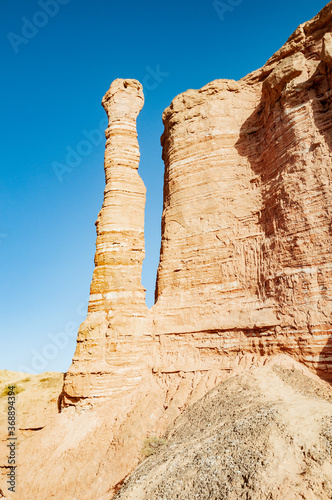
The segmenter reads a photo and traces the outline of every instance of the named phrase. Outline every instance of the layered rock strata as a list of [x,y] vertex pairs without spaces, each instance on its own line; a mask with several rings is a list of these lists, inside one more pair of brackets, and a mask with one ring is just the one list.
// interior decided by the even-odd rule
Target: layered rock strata
[[75,357],[64,386],[64,404],[78,400],[126,394],[152,376],[166,390],[184,385],[184,401],[191,392],[222,380],[252,356],[288,353],[326,378],[331,379],[332,258],[331,177],[332,7],[330,3],[312,20],[299,27],[286,43],[262,68],[239,81],[217,80],[198,90],[190,90],[176,97],[163,115],[165,129],[162,138],[165,169],[161,251],[156,288],[156,303],[150,312],[146,308],[140,278],[144,247],[143,235],[145,190],[137,171],[139,157],[135,121],[144,101],[140,83],[130,80],[115,80],[102,102],[109,116],[105,159],[106,185],[104,203],[97,222],[96,266],[92,282],[88,318],[80,329]]
[[95,265],[90,292],[89,313],[102,311],[108,313],[108,320],[113,316],[112,311],[123,310],[127,313],[129,308],[132,315],[143,311],[145,304],[145,294],[141,282],[141,273],[144,256],[144,215],[146,190],[143,182],[137,171],[138,170],[140,154],[137,140],[136,119],[144,104],[144,99],[142,87],[136,80],[115,80],[102,100],[102,104],[108,116],[109,124],[106,133],[105,168],[105,176],[106,184],[103,205],[96,222],[97,234]]
[[272,354],[281,351],[289,353],[327,378],[331,378],[332,288],[332,240],[331,143],[332,121],[331,92],[332,9],[330,2],[317,17],[298,28],[282,49],[273,56],[264,67],[239,81],[217,80],[198,90],[190,90],[176,97],[163,116],[165,130],[162,138],[165,178],[161,255],[157,283],[155,312],[157,331],[177,334],[174,343],[185,343],[188,337],[199,358],[218,351],[229,358],[250,351]]
[[142,263],[144,258],[144,230],[145,186],[137,171],[140,154],[137,140],[136,119],[143,106],[144,98],[141,84],[133,79],[119,79],[114,81],[101,102],[108,116],[109,124],[106,131],[105,172],[106,184],[103,205],[96,222],[97,234],[95,265],[91,286],[87,320],[81,325],[78,335],[76,351],[70,371],[66,375],[65,386],[66,404],[73,402],[78,398],[89,399],[101,396],[122,395],[129,391],[140,382],[142,369],[141,360],[135,352],[135,337],[141,330],[146,317],[145,292],[141,284]]
[[[145,189],[137,171],[139,156],[135,120],[143,104],[142,87],[135,80],[116,80],[102,101],[109,117],[105,158],[106,186],[103,207],[98,218],[96,260],[87,319],[80,327],[75,356],[65,379],[61,401],[61,412],[53,423],[23,442],[21,446],[21,496],[29,500],[33,498],[45,499],[55,495],[65,499],[110,498],[121,485],[124,478],[138,463],[144,438],[148,433],[161,434],[187,406],[191,405],[219,383],[252,367],[277,362],[303,371],[305,365],[325,379],[332,381],[332,228],[331,208],[332,122],[332,5],[331,1],[314,19],[300,26],[281,49],[262,68],[239,81],[217,80],[198,90],[190,90],[176,97],[163,116],[165,131],[162,138],[165,172],[161,251],[154,307],[149,312],[144,303],[144,292],[140,280],[144,248],[143,232]],[[37,452],[31,467],[31,449]]]

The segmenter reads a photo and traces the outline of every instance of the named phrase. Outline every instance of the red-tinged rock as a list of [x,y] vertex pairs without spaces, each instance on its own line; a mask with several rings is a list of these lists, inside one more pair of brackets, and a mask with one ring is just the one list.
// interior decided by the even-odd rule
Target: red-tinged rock
[[299,27],[286,43],[264,66],[239,81],[217,80],[198,90],[190,90],[176,97],[163,114],[164,130],[162,141],[165,172],[161,249],[156,288],[156,303],[150,311],[145,307],[140,268],[144,257],[144,218],[145,188],[137,172],[139,155],[136,133],[136,118],[143,104],[142,87],[135,80],[115,80],[102,102],[109,117],[105,158],[106,185],[103,206],[97,221],[97,244],[88,315],[78,334],[76,354],[65,378],[59,418],[21,445],[20,487],[23,499],[74,498],[110,498],[120,486],[124,478],[138,463],[144,438],[149,432],[160,436],[185,409],[221,382],[252,367],[279,362],[332,381],[332,50],[332,5],[331,1],[315,18]]

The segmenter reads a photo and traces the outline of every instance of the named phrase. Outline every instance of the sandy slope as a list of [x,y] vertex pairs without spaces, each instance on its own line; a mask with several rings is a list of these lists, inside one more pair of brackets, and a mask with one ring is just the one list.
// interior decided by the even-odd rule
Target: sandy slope
[[19,459],[20,444],[36,432],[52,422],[54,418],[58,415],[58,397],[62,390],[63,378],[63,373],[48,372],[38,375],[34,375],[23,373],[13,372],[2,370],[0,373],[0,498],[6,498],[7,490],[8,454],[7,442],[8,432],[8,420],[7,413],[8,399],[6,393],[6,389],[8,385],[15,385],[18,389],[16,397],[16,430],[18,439],[17,456]]
[[301,499],[312,500],[332,498],[332,391],[324,382],[307,377],[298,371],[277,366],[271,367],[265,366],[234,377],[219,385],[181,415],[167,435],[167,444],[161,446],[154,455],[146,459],[127,480],[115,499],[120,500],[196,500],[215,499],[292,500]]
[[[261,500],[332,499],[332,388],[299,364],[291,368],[286,359],[278,358],[263,366],[247,370],[219,385],[183,412],[169,429],[166,438],[166,444],[161,446],[154,455],[143,461],[126,481],[117,495],[117,500],[167,500],[244,499]],[[19,495],[8,495],[6,484],[7,447],[6,396],[0,396],[0,498],[39,499],[59,498],[69,500],[95,498],[99,500],[112,498],[113,476],[125,459],[124,450],[130,452],[139,440],[143,448],[146,432],[146,418],[157,411],[152,401],[158,400],[156,391],[146,396],[117,433],[117,440],[113,439],[115,414],[110,407],[77,412],[70,408],[58,414],[58,399],[62,386],[63,374],[47,373],[36,376],[6,372],[0,372],[0,395],[8,384],[14,383],[22,390],[17,396],[18,459],[20,476],[18,480]]]

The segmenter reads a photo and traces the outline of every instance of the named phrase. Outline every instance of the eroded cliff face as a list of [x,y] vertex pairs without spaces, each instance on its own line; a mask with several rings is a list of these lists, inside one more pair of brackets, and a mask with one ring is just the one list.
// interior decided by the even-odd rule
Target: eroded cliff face
[[242,351],[273,355],[279,351],[287,352],[327,378],[331,378],[332,268],[332,235],[331,146],[332,118],[331,95],[332,42],[331,3],[316,18],[298,28],[282,49],[271,58],[264,67],[239,81],[216,80],[199,90],[190,90],[176,97],[163,116],[165,131],[162,137],[165,177],[161,256],[157,282],[155,314],[158,331],[179,334],[173,341],[174,345],[188,338],[201,359],[205,356],[212,362],[216,349],[221,355],[240,356]]
[[109,118],[105,158],[106,187],[103,206],[97,221],[97,246],[88,317],[80,328],[76,353],[65,381],[63,403],[93,402],[98,398],[120,396],[128,393],[152,376],[167,391],[185,381],[184,400],[201,384],[200,393],[226,377],[241,364],[247,367],[248,359],[286,352],[327,378],[331,378],[332,257],[331,192],[331,157],[332,7],[331,3],[312,20],[299,27],[286,43],[262,68],[239,81],[217,80],[198,90],[190,90],[176,97],[163,115],[165,129],[162,140],[165,171],[161,250],[156,289],[156,304],[150,311],[145,307],[140,268],[144,255],[144,218],[145,188],[137,172],[139,155],[136,133],[136,118],[143,105],[142,86],[135,80],[116,80],[102,100]]
[[[35,470],[52,479],[52,493],[67,498],[109,498],[117,489],[124,477],[138,464],[142,442],[147,433],[161,434],[184,409],[202,397],[220,382],[251,367],[273,362],[281,356],[286,366],[306,366],[327,380],[332,380],[332,257],[331,178],[332,152],[332,5],[331,1],[314,19],[300,26],[283,47],[262,68],[239,81],[217,80],[198,90],[190,90],[176,97],[163,114],[165,129],[162,139],[165,173],[161,252],[154,308],[146,309],[141,282],[141,267],[144,256],[144,218],[145,188],[137,172],[139,155],[136,133],[136,118],[143,104],[142,86],[135,80],[116,80],[102,101],[109,118],[105,158],[106,186],[103,206],[97,221],[97,245],[88,316],[80,328],[74,361],[65,378],[58,421],[21,446],[44,450],[36,460]],[[22,488],[27,487],[31,498],[48,498],[49,490],[28,472],[32,465],[27,461],[22,467]],[[48,452],[59,458],[52,474],[43,458]]]

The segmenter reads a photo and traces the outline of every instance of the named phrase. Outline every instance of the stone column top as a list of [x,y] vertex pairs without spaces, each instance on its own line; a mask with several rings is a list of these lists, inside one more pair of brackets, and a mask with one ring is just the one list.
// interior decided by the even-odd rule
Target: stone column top
[[123,118],[127,118],[136,119],[144,104],[143,86],[137,80],[131,79],[115,79],[112,83],[109,89],[102,100],[102,104],[108,116],[113,120],[117,120]]

